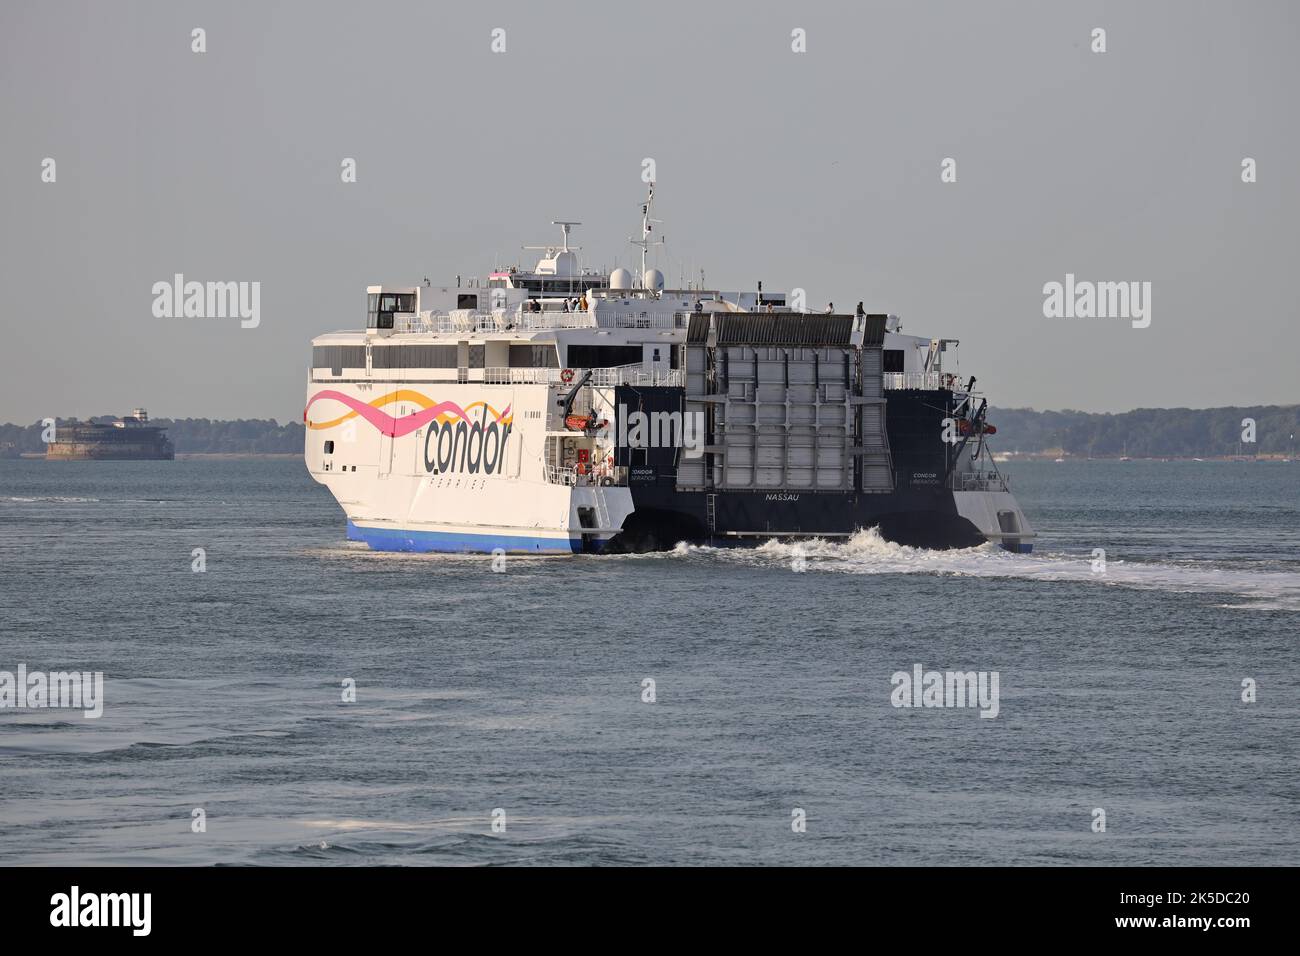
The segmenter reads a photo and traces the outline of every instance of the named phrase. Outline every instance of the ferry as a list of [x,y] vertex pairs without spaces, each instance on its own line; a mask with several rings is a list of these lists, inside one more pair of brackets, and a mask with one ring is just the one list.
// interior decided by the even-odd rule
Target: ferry
[[1035,533],[991,455],[987,399],[958,370],[956,340],[904,334],[895,314],[806,312],[777,291],[729,291],[692,284],[674,290],[645,258],[654,244],[653,183],[641,208],[641,272],[585,270],[569,240],[576,221],[559,219],[560,243],[545,246],[532,269],[513,267],[448,285],[368,286],[365,328],[314,337],[304,413],[306,467],[333,494],[346,515],[348,537],[383,551],[568,554],[672,549],[680,542],[742,546],[770,540],[843,539],[873,527],[885,540],[922,548],[965,548],[992,542],[1012,552],[1030,552]]

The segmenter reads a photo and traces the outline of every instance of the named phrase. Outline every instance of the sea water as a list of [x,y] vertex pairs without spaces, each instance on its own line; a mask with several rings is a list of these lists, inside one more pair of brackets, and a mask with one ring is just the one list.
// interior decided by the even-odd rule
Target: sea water
[[[621,557],[509,558],[494,572],[491,556],[384,555],[347,541],[342,511],[296,460],[187,459],[174,462],[0,461],[0,670],[103,672],[103,716],[66,709],[0,709],[0,863],[1018,864],[1300,864],[1300,463],[1038,461],[1008,466],[1019,502],[1041,535],[1031,556],[987,547],[939,553],[897,546],[866,530],[850,540],[729,550],[683,545],[668,553]],[[999,703],[993,720],[973,708],[894,706],[890,676],[915,669],[998,674]]]

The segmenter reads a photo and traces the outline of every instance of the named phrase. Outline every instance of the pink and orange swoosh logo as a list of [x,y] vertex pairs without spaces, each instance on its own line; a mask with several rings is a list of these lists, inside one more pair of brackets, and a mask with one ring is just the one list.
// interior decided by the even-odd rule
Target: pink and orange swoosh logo
[[[436,403],[421,393],[407,389],[396,390],[366,403],[336,390],[325,389],[312,396],[304,410],[304,421],[309,429],[317,430],[334,427],[359,415],[386,436],[401,437],[436,419],[442,423],[458,419],[473,424],[472,412],[479,407],[485,408],[493,421],[501,425],[512,424],[511,405],[499,413],[485,401],[474,402],[463,408],[453,402],[447,401]],[[318,400],[332,400],[347,406],[351,411],[328,421],[314,422],[306,418],[310,409]],[[381,410],[385,406],[400,402],[410,402],[420,406],[420,410],[399,418]]]

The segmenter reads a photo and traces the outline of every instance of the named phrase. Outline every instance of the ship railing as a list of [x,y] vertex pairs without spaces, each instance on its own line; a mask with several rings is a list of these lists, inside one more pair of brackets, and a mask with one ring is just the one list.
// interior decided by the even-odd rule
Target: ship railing
[[[622,366],[593,369],[590,385],[601,387],[628,385],[647,387],[662,386],[681,387],[683,383],[682,369],[645,368],[640,363]],[[581,378],[582,372],[575,374],[575,379]]]
[[955,377],[945,373],[937,372],[912,372],[908,373],[883,373],[883,389],[890,390],[910,389],[915,390],[934,390],[955,385]]
[[559,369],[535,367],[488,367],[483,370],[483,380],[485,384],[554,384],[559,381]]
[[[561,322],[548,318],[552,313],[522,313],[515,310],[497,310],[486,312],[467,310],[456,310],[446,313],[399,314],[394,317],[394,333],[493,333],[524,329],[541,329],[590,326],[594,324],[590,318],[578,313],[568,313],[569,322]],[[565,313],[554,313],[555,319],[559,319]]]
[[542,312],[520,312],[512,317],[516,324],[512,327],[530,330],[585,328],[596,327],[597,323],[595,317],[587,312],[568,312],[547,310]]
[[544,466],[544,476],[547,483],[575,487],[593,487],[597,486],[614,487],[627,486],[628,467],[595,466],[580,472],[576,466],[561,467],[548,464]]
[[516,307],[485,312],[470,310],[456,310],[446,313],[423,312],[418,314],[398,314],[394,316],[393,332],[398,333],[492,333],[519,330],[540,330],[577,328],[666,329],[685,329],[689,322],[690,312],[653,312],[645,310],[582,312],[547,309],[539,312],[527,312]]
[[418,314],[398,314],[394,316],[393,332],[398,333],[471,332],[493,332],[505,330],[509,321],[509,315],[503,310],[488,312],[479,312],[471,310],[455,310],[448,313],[423,312]]
[[966,472],[955,475],[954,485],[956,490],[965,491],[1004,492],[1010,491],[1010,482],[1008,477],[996,472]]
[[399,314],[394,317],[393,332],[398,333],[494,333],[518,330],[540,330],[597,327],[597,321],[590,312],[566,312],[556,309],[533,313],[513,308],[483,312],[471,310],[456,310],[446,313],[425,312],[418,314]]
[[642,310],[604,311],[597,314],[595,325],[606,328],[647,329],[683,329],[687,327],[690,313],[684,312],[665,313]]
[[[587,385],[597,387],[610,387],[619,385],[681,387],[683,383],[683,374],[681,369],[645,368],[638,363],[624,366],[592,369]],[[483,370],[483,380],[485,384],[527,384],[572,385],[582,380],[587,370],[581,369],[568,369],[572,374],[569,381],[565,381],[564,370],[557,368],[523,367],[512,368],[498,367],[488,367]]]

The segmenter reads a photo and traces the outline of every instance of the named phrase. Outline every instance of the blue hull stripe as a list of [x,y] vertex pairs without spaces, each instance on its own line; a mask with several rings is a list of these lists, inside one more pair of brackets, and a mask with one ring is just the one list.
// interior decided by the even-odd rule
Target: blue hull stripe
[[[347,524],[347,539],[366,542],[372,550],[405,552],[490,553],[497,548],[511,553],[562,554],[580,553],[583,549],[581,538],[551,538],[489,534],[419,531],[358,526],[349,520]],[[1001,547],[1014,553],[1030,554],[1033,546],[1029,541],[1016,544],[1002,543]],[[604,547],[605,540],[595,542],[597,550]]]
[[469,553],[491,553],[495,548],[514,553],[535,553],[568,554],[580,552],[582,548],[581,538],[549,538],[541,537],[432,531],[422,531],[358,526],[349,520],[347,533],[348,539],[364,541],[374,550],[383,551]]

